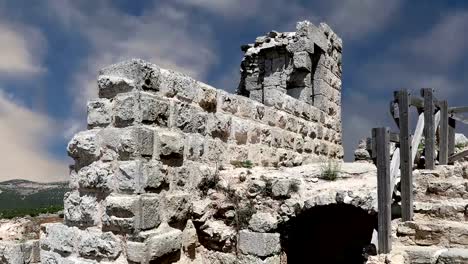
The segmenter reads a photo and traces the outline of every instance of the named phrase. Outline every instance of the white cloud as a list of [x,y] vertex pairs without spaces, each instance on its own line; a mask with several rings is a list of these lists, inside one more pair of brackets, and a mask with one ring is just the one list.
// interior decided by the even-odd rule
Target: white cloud
[[427,32],[415,37],[413,41],[409,41],[408,46],[410,50],[421,59],[436,66],[445,67],[456,63],[464,59],[465,50],[468,44],[468,37],[464,34],[468,20],[468,12],[461,12],[459,13],[452,13],[444,17],[433,27]]
[[189,10],[179,9],[170,4],[158,3],[158,5],[146,7],[145,11],[139,16],[130,15],[118,9],[109,2],[104,1],[92,6],[80,5],[76,2],[50,1],[49,5],[60,15],[62,10],[69,15],[56,17],[66,27],[71,30],[79,29],[81,34],[89,44],[90,48],[89,54],[80,63],[79,71],[73,76],[72,93],[75,99],[74,106],[76,114],[69,123],[70,128],[68,133],[73,133],[78,127],[76,121],[83,125],[86,101],[97,96],[96,76],[99,69],[110,64],[133,58],[142,58],[162,67],[186,73],[197,79],[203,80],[206,76],[210,67],[217,62],[215,41],[210,27],[202,23],[196,23],[191,19]]
[[38,29],[24,25],[8,23],[4,21],[0,21],[0,75],[9,77],[21,75],[21,78],[25,78],[25,75],[36,75],[45,71],[41,63],[42,58],[45,52],[45,39],[42,34]]
[[356,40],[370,33],[378,31],[386,26],[393,20],[397,19],[397,12],[401,4],[401,0],[388,0],[384,1],[366,0],[354,0],[336,1],[327,2],[331,5],[327,9],[328,11],[322,17],[344,38],[352,40]]
[[24,179],[44,182],[62,180],[66,179],[68,174],[68,168],[67,163],[50,156],[47,151],[46,143],[51,139],[58,127],[56,123],[45,115],[40,113],[34,112],[13,100],[0,90],[0,146],[2,146],[2,153],[0,159],[0,181],[12,179]]

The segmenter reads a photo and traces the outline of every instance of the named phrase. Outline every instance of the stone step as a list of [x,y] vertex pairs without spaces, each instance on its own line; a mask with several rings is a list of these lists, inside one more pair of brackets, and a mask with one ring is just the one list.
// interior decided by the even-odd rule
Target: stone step
[[459,221],[464,221],[468,219],[468,200],[462,199],[455,199],[428,199],[423,201],[419,200],[414,201],[414,210],[415,214],[423,215],[427,218],[435,218],[448,220]]
[[464,198],[467,199],[468,197],[468,180],[460,177],[450,177],[448,178],[439,178],[415,181],[415,195],[416,199],[424,198],[425,196],[432,197]]
[[397,237],[398,243],[409,246],[437,246],[451,248],[468,248],[468,222],[462,222],[445,220],[435,219],[430,219],[426,220],[420,220],[398,223],[397,230]]
[[468,249],[462,248],[448,248],[434,247],[412,246],[395,247],[392,252],[403,252],[406,257],[404,258],[406,259],[405,264],[464,264],[468,263]]

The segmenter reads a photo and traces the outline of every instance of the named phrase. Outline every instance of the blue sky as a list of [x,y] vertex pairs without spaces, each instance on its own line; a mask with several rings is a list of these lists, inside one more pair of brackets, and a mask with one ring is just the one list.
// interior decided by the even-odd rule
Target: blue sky
[[307,1],[281,0],[170,0],[136,1],[128,0],[106,1],[76,0],[12,1],[0,0],[0,145],[3,149],[0,159],[0,179],[23,178],[46,181],[66,178],[68,173],[67,165],[72,162],[66,156],[66,144],[73,134],[85,127],[85,107],[87,99],[96,97],[96,72],[103,66],[134,57],[146,59],[163,67],[181,71],[218,88],[233,92],[239,79],[239,67],[242,56],[239,45],[253,42],[255,37],[271,30],[294,31],[296,21],[307,19],[316,24],[326,21],[343,39],[343,120],[345,149],[348,159],[359,139],[369,135],[371,127],[389,125],[388,102],[394,90],[403,87],[417,91],[422,87],[436,88],[438,98],[448,98],[451,105],[467,105],[468,79],[466,75],[468,38],[464,33],[468,23],[468,4],[463,1],[450,1],[356,0]]

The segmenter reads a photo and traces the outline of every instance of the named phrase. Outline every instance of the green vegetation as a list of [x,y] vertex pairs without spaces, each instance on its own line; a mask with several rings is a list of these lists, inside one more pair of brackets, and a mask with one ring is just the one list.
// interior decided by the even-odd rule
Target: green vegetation
[[63,209],[63,198],[65,193],[69,190],[67,185],[65,184],[56,188],[53,188],[38,190],[34,193],[21,193],[21,187],[9,188],[0,186],[0,218],[9,218],[20,217],[29,215],[34,216],[45,213],[55,213]]
[[63,206],[59,205],[51,205],[51,206],[40,208],[26,208],[12,209],[8,209],[0,210],[0,219],[2,218],[7,219],[11,219],[17,217],[22,217],[29,216],[33,217],[37,216],[41,214],[47,214],[47,213],[51,214],[56,213],[62,210],[63,210]]
[[250,169],[254,166],[253,165],[252,161],[248,160],[244,160],[246,161],[231,161],[231,165],[235,166],[237,168],[246,168]]
[[340,163],[334,160],[329,159],[328,161],[321,164],[321,178],[327,180],[332,181],[336,180],[339,176],[341,170],[341,166]]

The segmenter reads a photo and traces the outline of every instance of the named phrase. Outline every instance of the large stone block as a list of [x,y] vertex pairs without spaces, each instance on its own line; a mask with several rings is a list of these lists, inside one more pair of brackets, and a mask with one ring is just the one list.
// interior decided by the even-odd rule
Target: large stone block
[[77,191],[73,191],[65,194],[64,201],[64,212],[65,222],[67,225],[85,227],[98,225],[100,222],[100,214],[99,214],[101,205],[96,196],[96,194],[91,193],[87,193],[81,194]]
[[186,103],[181,103],[179,102],[174,105],[173,121],[171,126],[179,129],[184,132],[189,133],[198,133],[204,135],[205,133],[207,118],[208,115],[202,109],[190,104]]
[[301,21],[303,22],[298,22],[296,26],[296,34],[299,38],[303,37],[309,39],[323,51],[327,51],[329,43],[323,31],[308,21]]
[[194,101],[205,111],[209,113],[216,112],[217,108],[217,101],[218,93],[219,91],[217,89],[206,84],[201,82],[198,82],[198,86],[202,89],[199,90],[197,95]]
[[170,114],[170,101],[152,94],[144,92],[142,92],[140,96],[140,100],[139,105],[141,113],[141,119],[144,124],[154,124],[163,127],[167,127],[169,122]]
[[164,215],[165,221],[173,226],[179,226],[187,221],[189,217],[191,210],[191,194],[185,192],[179,191],[169,193],[165,195],[163,209],[164,207]]
[[181,250],[182,244],[182,231],[172,228],[165,225],[160,227],[155,235],[150,238],[147,242],[148,254],[149,258],[148,261],[155,261],[159,260],[163,257]]
[[78,187],[85,189],[98,189],[105,192],[111,191],[113,187],[112,177],[113,173],[113,169],[111,163],[105,163],[98,161],[80,169],[77,174],[77,179]]
[[122,250],[121,242],[119,238],[111,233],[110,232],[102,233],[97,229],[90,229],[80,233],[78,244],[78,251],[80,256],[84,258],[91,259],[98,259],[115,260],[120,254]]
[[161,196],[154,194],[146,194],[141,196],[140,207],[139,211],[137,215],[139,222],[139,226],[141,230],[146,230],[158,227],[161,223],[162,219],[161,215],[162,211],[161,202]]
[[94,129],[92,130],[84,131],[79,133],[75,135],[69,143],[67,148],[68,154],[71,157],[75,160],[75,167],[78,169],[84,166],[86,166],[99,159],[101,152],[100,145],[98,139],[97,134],[100,130]]
[[142,187],[143,172],[142,169],[142,161],[138,160],[131,160],[129,161],[122,161],[118,162],[118,167],[114,175],[114,179],[116,190],[123,193],[141,193],[144,191]]
[[184,149],[185,151],[185,155],[184,155],[186,159],[194,161],[199,161],[202,157],[204,154],[204,148],[205,138],[200,135],[195,134],[191,135],[186,136],[186,144]]
[[[119,158],[122,160],[136,159],[142,157],[152,157],[153,153],[154,135],[154,130],[144,127],[137,126],[139,127],[130,127],[130,128],[113,131],[113,132],[118,134],[118,138],[117,141],[113,141],[116,138],[112,134],[106,141],[110,146],[115,145],[117,146],[114,148],[118,150]],[[105,137],[104,133],[102,137]],[[112,140],[113,142],[108,142]]]
[[99,127],[104,127],[110,124],[112,120],[112,106],[111,102],[107,99],[99,99],[88,102],[87,109],[87,123],[90,128]]
[[239,232],[239,249],[243,254],[247,254],[254,255],[260,257],[266,257],[280,253],[281,249],[280,240],[280,234],[276,233],[256,233],[244,230]]
[[140,121],[141,118],[138,110],[139,106],[138,93],[123,93],[125,94],[120,94],[115,97],[113,105],[114,123],[115,127],[124,127],[129,126],[135,123]]
[[208,134],[215,138],[218,138],[224,142],[226,142],[228,139],[230,135],[231,129],[231,118],[229,115],[221,114],[214,114],[209,116],[208,120],[207,129],[207,134]]
[[184,157],[184,141],[185,143],[184,135],[180,133],[160,130],[158,130],[155,135],[154,148],[155,157],[161,161],[166,165],[179,167],[182,166]]
[[298,52],[294,53],[293,60],[293,64],[294,68],[299,69],[305,70],[307,71],[311,71],[312,67],[311,55],[307,52],[305,51],[301,51],[303,52]]
[[[134,59],[125,61],[105,67],[99,71],[98,85],[100,90],[100,97],[112,97],[119,93],[130,91],[134,89],[139,90],[148,90],[159,91],[160,89],[161,76],[160,69],[157,65],[146,62],[140,59]],[[109,81],[105,79],[111,79]]]
[[169,183],[167,166],[158,161],[153,160],[143,163],[143,170],[141,182],[141,186],[144,191],[148,193],[158,193],[167,187]]
[[139,196],[134,195],[118,195],[112,194],[106,198],[105,203],[105,211],[102,222],[103,224],[103,230],[108,231],[128,233],[138,230],[139,226],[138,225],[139,223],[135,216],[140,208],[140,200]]
[[100,75],[98,78],[99,97],[104,98],[114,98],[117,94],[129,92],[137,89],[134,80],[123,77],[117,76],[104,75]]
[[146,253],[146,243],[128,241],[127,244],[127,259],[130,261],[137,263],[144,263],[147,254]]
[[231,130],[232,128],[231,135],[232,139],[239,145],[243,145],[247,143],[248,137],[248,133],[254,125],[254,124],[249,123],[249,121],[242,119],[233,117],[232,119]]
[[188,102],[192,102],[202,90],[197,81],[190,77],[182,73],[164,69],[161,69],[161,92],[166,96],[171,97],[175,97],[182,101]]
[[53,251],[62,254],[70,254],[74,252],[76,243],[77,243],[79,230],[75,227],[69,227],[61,223],[54,223],[50,224],[46,224],[41,227],[41,237],[40,246],[42,250]]
[[218,109],[221,111],[227,112],[232,114],[236,114],[239,108],[239,105],[238,96],[224,92],[218,92]]

